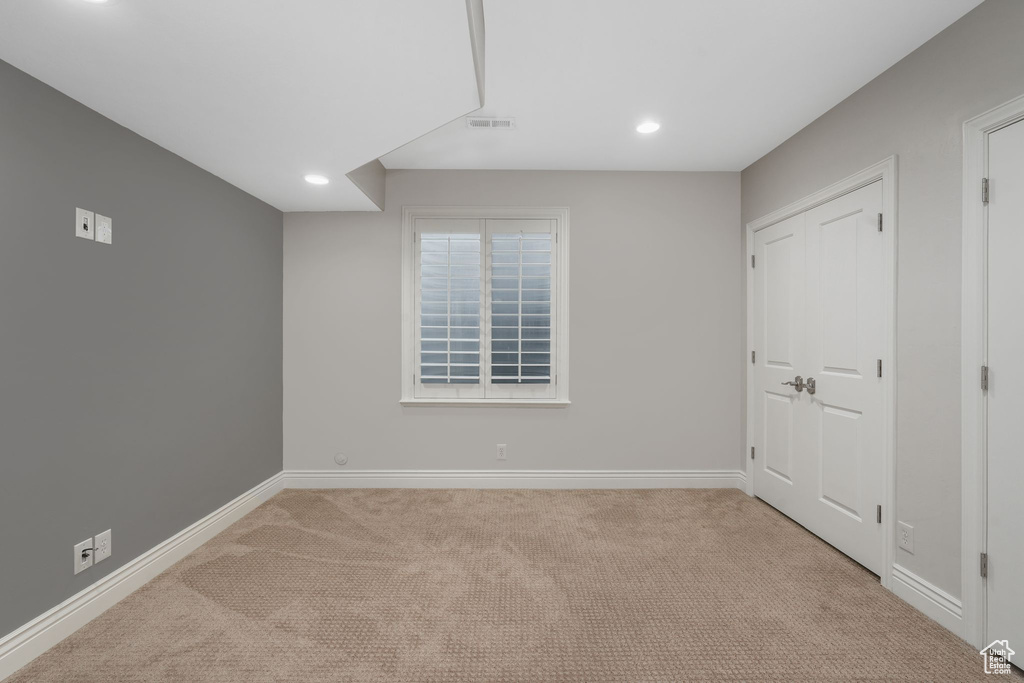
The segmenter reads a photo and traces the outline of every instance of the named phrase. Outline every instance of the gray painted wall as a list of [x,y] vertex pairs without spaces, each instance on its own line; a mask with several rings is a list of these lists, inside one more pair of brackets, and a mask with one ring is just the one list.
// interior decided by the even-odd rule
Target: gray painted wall
[[[281,470],[282,213],[123,128],[0,61],[0,416],[0,635],[8,633]],[[72,573],[72,544],[111,528],[114,556],[75,577]],[[113,217],[114,241],[109,247],[73,237],[75,206]]]
[[894,154],[899,155],[897,489],[899,519],[915,527],[915,555],[897,550],[896,561],[951,594],[960,596],[960,347],[962,122],[1024,93],[1024,3],[1019,0],[989,0],[970,13],[742,173],[743,223],[749,222]]
[[[385,212],[285,214],[285,468],[335,470],[334,453],[349,455],[348,469],[668,469],[735,470],[742,442],[738,419],[741,404],[742,342],[738,173],[647,173],[512,171],[388,171]],[[571,406],[566,409],[437,408],[401,407],[401,215],[403,205],[480,205],[569,206],[571,230],[570,279]],[[495,444],[508,443],[508,461],[495,460]]]

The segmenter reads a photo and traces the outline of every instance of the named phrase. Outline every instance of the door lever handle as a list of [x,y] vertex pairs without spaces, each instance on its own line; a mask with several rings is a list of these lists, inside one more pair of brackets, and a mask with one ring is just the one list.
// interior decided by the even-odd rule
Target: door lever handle
[[812,377],[808,377],[806,381],[806,387],[807,391],[810,395],[814,395],[816,392],[816,380]]
[[798,375],[795,377],[794,381],[784,382],[780,384],[785,385],[793,386],[797,392],[802,392],[805,386],[804,381],[802,377]]

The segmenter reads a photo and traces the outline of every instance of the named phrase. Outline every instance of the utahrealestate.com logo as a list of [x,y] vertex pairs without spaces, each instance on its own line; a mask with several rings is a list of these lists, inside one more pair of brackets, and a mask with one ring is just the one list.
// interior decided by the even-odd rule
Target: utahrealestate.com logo
[[1010,658],[1016,653],[1010,648],[1007,640],[996,640],[979,652],[984,657],[984,670],[986,674],[1011,674],[1011,669]]

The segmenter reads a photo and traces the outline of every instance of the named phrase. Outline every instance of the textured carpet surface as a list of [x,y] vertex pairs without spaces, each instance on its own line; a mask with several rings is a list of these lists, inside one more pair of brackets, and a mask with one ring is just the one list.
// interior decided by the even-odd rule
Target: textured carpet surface
[[277,496],[15,675],[10,681],[488,681],[817,681],[850,679],[936,681],[985,680],[980,657],[972,648],[884,590],[868,572],[766,505],[735,490],[526,491],[420,490],[287,490]]

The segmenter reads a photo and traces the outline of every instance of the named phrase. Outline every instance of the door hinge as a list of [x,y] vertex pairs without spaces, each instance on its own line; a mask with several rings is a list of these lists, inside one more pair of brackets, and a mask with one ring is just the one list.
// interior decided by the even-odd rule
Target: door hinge
[[751,268],[755,268],[756,266],[756,256],[752,254],[751,257]]
[[876,519],[877,523],[881,523],[882,521],[882,507],[879,503],[876,508]]
[[755,447],[752,446],[751,449],[751,458],[752,460],[755,459]]
[[982,201],[984,205],[988,205],[990,200],[990,183],[988,178],[982,178],[982,189],[981,191]]
[[882,232],[883,230],[883,214],[878,212],[877,217],[877,222],[878,232]]
[[988,574],[988,557],[987,553],[980,553],[980,576],[983,578],[987,578]]
[[751,354],[751,363],[754,364],[756,363],[756,351],[752,349]]
[[982,391],[987,391],[989,388],[989,371],[988,366],[981,366],[981,387]]
[[877,377],[880,378],[882,377],[882,360],[878,358],[876,367],[877,373]]

